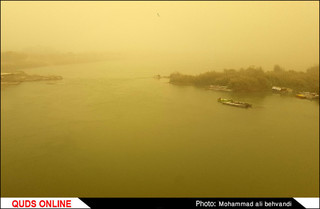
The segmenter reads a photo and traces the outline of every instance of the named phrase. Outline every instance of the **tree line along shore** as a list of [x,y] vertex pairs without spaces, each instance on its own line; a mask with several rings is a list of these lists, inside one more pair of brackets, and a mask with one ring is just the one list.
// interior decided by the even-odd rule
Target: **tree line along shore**
[[52,75],[45,76],[39,75],[29,75],[22,71],[16,71],[18,72],[6,73],[1,73],[1,85],[16,85],[22,83],[20,82],[37,81],[48,81],[61,80],[63,79],[62,76]]
[[249,67],[245,69],[236,70],[232,69],[226,69],[221,72],[212,71],[203,73],[198,75],[187,75],[179,73],[172,73],[169,77],[170,81],[169,82],[173,84],[184,85],[192,85],[201,87],[216,86],[225,86],[226,88],[236,92],[256,92],[269,91],[274,86],[289,88],[296,92],[314,92],[319,94],[319,65],[308,68],[305,72],[300,72],[292,70],[286,70],[275,64],[273,71],[265,71],[260,67]]

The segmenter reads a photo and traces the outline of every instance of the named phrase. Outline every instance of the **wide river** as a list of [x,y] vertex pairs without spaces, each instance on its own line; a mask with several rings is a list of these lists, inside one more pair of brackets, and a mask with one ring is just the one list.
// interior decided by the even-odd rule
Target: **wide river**
[[[52,82],[26,82],[19,85],[1,87],[1,188],[2,196],[83,197],[310,197],[319,195],[319,102],[271,94],[239,94],[210,91],[190,86],[180,86],[169,84],[167,79],[156,80],[152,77],[157,74],[166,75],[176,71],[193,74],[208,71],[191,64],[168,64],[164,61],[147,62],[130,60],[116,60],[103,62],[25,69],[25,73],[45,75],[51,74],[64,76],[64,80]],[[235,99],[252,103],[254,108],[245,109],[222,105],[216,101],[219,97]]]

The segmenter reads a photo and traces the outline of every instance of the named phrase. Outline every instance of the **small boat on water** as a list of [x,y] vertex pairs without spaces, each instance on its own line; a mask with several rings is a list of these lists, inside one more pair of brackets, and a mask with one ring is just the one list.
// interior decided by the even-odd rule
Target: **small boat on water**
[[311,99],[309,100],[315,99],[319,99],[319,95],[315,93],[305,92],[301,92],[297,94],[296,93],[296,97],[303,99]]
[[274,86],[273,85],[272,90],[274,93],[283,94],[289,94],[293,92],[293,90],[289,88],[285,87],[280,87]]
[[219,102],[223,104],[237,107],[246,108],[252,107],[252,105],[248,103],[243,102],[235,101],[231,99],[228,99],[218,98],[218,102]]
[[306,95],[305,95],[301,93],[297,94],[296,93],[296,97],[302,99],[306,99]]

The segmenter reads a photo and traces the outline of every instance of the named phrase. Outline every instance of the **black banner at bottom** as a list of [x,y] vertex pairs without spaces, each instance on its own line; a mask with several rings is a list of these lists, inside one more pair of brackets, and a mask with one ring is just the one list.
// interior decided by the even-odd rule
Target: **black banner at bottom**
[[180,208],[187,209],[216,208],[306,208],[303,206],[293,198],[80,198],[83,202],[87,204],[90,208],[109,208],[113,209],[122,208],[139,208],[162,209],[176,209]]

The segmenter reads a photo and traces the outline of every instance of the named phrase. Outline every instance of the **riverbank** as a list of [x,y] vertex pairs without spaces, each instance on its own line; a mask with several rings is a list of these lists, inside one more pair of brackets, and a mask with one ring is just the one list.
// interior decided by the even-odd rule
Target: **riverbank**
[[272,87],[277,86],[293,89],[293,93],[304,92],[315,92],[319,94],[319,65],[307,69],[305,72],[299,72],[291,70],[287,71],[278,66],[275,66],[273,71],[265,71],[261,68],[250,67],[246,69],[235,70],[233,69],[226,69],[222,72],[211,71],[196,75],[187,75],[179,73],[171,73],[169,83],[181,85],[192,85],[202,87],[219,86],[223,86],[227,89],[237,92],[260,92],[269,91]]
[[18,71],[20,72],[6,73],[1,73],[1,85],[17,85],[21,83],[21,82],[38,81],[48,81],[57,80],[61,80],[63,79],[62,76],[50,75],[46,76],[38,75],[29,75],[22,71]]

